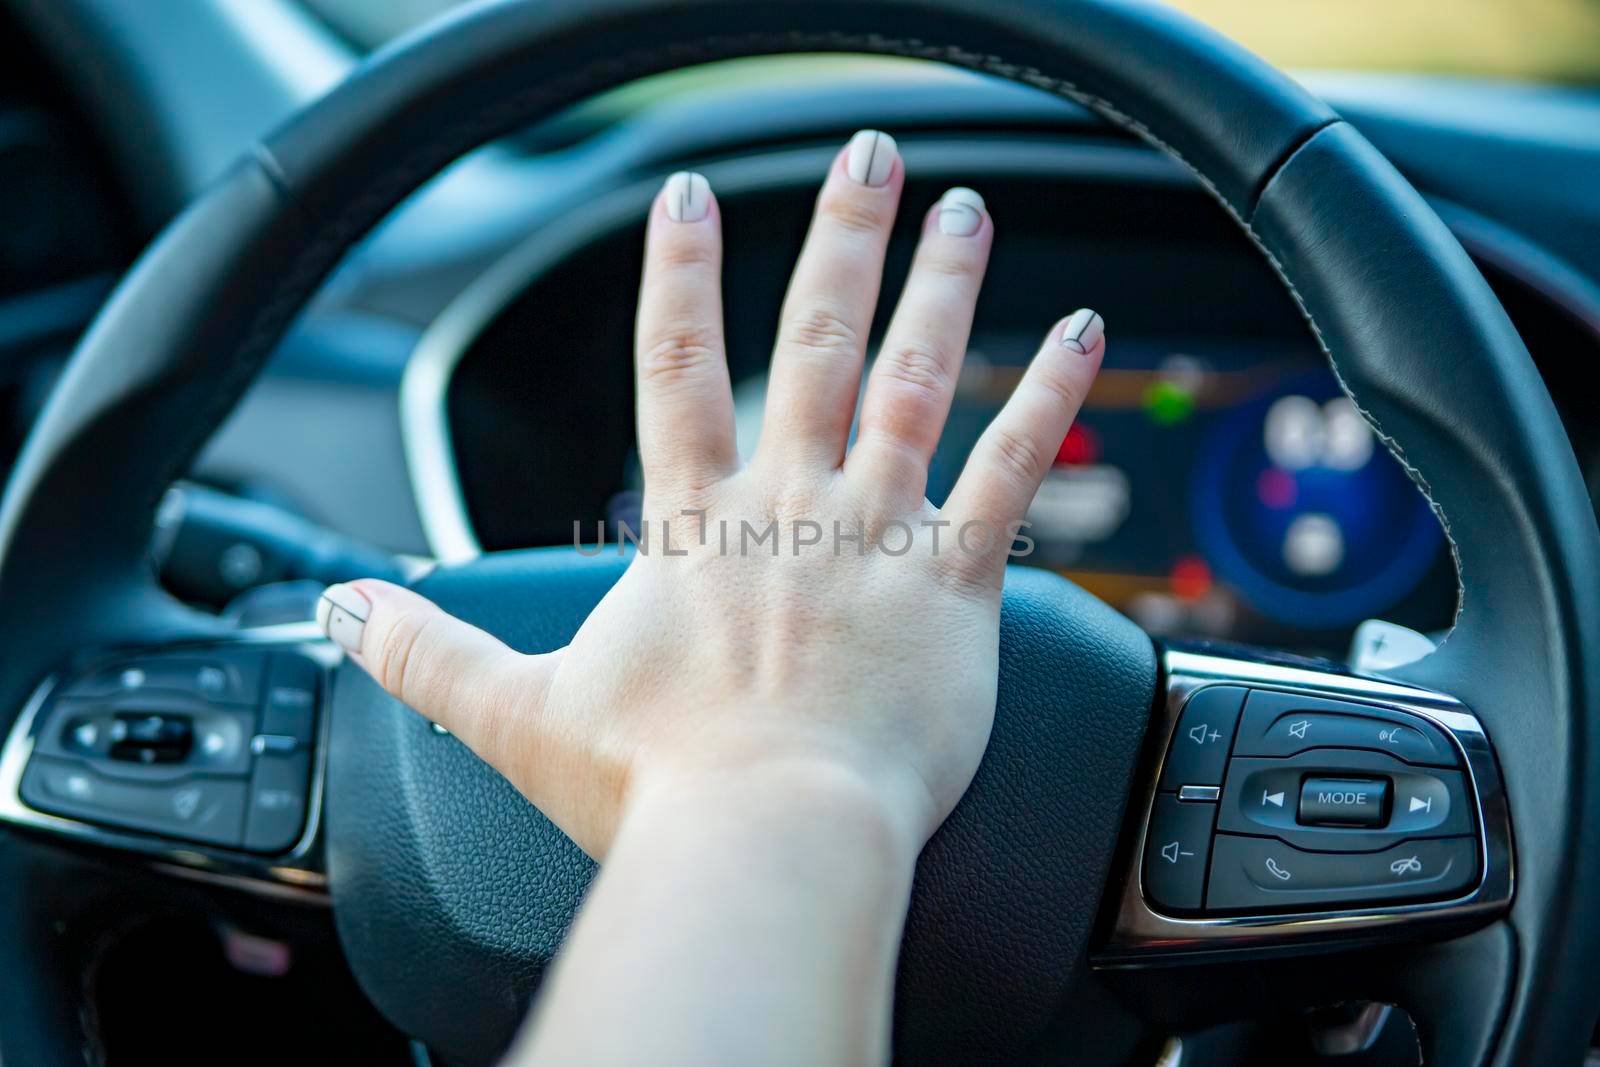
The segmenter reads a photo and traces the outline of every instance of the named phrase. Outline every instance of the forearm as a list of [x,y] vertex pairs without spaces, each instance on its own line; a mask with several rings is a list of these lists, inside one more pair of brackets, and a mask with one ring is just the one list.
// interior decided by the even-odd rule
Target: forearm
[[514,1063],[867,1064],[885,1062],[894,968],[917,847],[864,786],[842,772],[800,767],[726,773],[644,797],[629,811],[530,1024],[510,1059]]

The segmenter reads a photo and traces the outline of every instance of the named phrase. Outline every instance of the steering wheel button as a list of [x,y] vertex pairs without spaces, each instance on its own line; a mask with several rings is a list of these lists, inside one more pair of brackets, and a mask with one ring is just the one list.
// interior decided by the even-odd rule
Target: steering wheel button
[[312,742],[317,698],[318,669],[313,663],[297,655],[274,655],[269,671],[262,711],[262,734],[292,737],[301,744],[308,745]]
[[1220,785],[1247,690],[1233,686],[1211,686],[1196,690],[1187,700],[1170,743],[1161,777],[1160,790],[1173,791],[1185,785]]
[[1151,900],[1169,910],[1182,911],[1198,910],[1201,905],[1216,808],[1215,804],[1182,802],[1171,796],[1157,795],[1147,833],[1144,861],[1143,887]]
[[[1397,833],[1415,834],[1455,830],[1465,831],[1470,829],[1463,783],[1460,774],[1450,773],[1438,776],[1418,774],[1406,775],[1396,780],[1388,829]],[[1453,801],[1453,795],[1461,798],[1459,803]]]
[[1423,899],[1446,899],[1467,892],[1477,881],[1479,872],[1477,848],[1473,837],[1459,837],[1407,841],[1383,851],[1364,853],[1330,853],[1303,851],[1276,839],[1217,834],[1205,904],[1208,910],[1273,911],[1321,911],[1336,905]]
[[1288,756],[1317,747],[1357,748],[1385,752],[1411,764],[1458,766],[1457,753],[1439,730],[1420,717],[1393,710],[1348,702],[1259,690],[1251,692],[1244,709],[1233,754],[1247,756]]
[[215,703],[254,705],[259,697],[263,657],[259,652],[230,651],[197,655],[150,656],[116,662],[96,669],[66,684],[61,691],[64,696],[113,698],[146,693],[183,694]]
[[1390,783],[1385,779],[1351,779],[1320,777],[1307,777],[1302,784],[1299,797],[1299,820],[1302,824],[1315,826],[1340,825],[1379,827],[1384,824],[1387,813]]
[[40,810],[167,837],[236,847],[240,844],[243,826],[245,791],[244,782],[201,778],[149,784],[112,779],[99,775],[85,763],[37,756],[29,764],[23,780],[22,795],[26,803]]
[[[1235,757],[1230,761],[1228,779],[1219,806],[1218,831],[1272,836],[1300,848],[1322,852],[1370,852],[1394,846],[1409,838],[1468,835],[1475,831],[1466,781],[1461,772],[1414,767],[1384,753],[1342,749],[1316,749],[1285,758]],[[1372,805],[1374,783],[1381,783],[1387,794],[1387,818],[1373,822],[1361,810]],[[1333,794],[1354,793],[1354,797]]]
[[109,754],[112,759],[148,764],[182,762],[189,754],[194,739],[192,720],[187,716],[156,712],[129,711],[117,713],[111,724],[112,743]]
[[304,826],[310,773],[309,753],[301,751],[288,754],[265,754],[258,757],[250,788],[249,812],[244,837],[244,847],[250,851],[281,852],[293,845]]
[[64,718],[59,735],[59,749],[65,754],[83,757],[107,757],[113,738],[112,718],[106,715],[73,715]]

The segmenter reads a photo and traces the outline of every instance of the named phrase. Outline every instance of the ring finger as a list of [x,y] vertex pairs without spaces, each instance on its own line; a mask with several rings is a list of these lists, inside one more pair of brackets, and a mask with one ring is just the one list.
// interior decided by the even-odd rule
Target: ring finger
[[909,506],[920,502],[925,492],[929,463],[944,427],[969,338],[975,307],[993,238],[993,228],[980,195],[970,189],[956,188],[947,191],[925,220],[923,234],[907,283],[876,359],[863,400],[858,435],[846,465],[852,476],[864,478],[880,493],[886,489],[896,504]]

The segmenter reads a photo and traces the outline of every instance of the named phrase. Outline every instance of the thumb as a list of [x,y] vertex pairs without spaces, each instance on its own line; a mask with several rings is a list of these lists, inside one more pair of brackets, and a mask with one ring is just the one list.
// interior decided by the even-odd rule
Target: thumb
[[318,601],[317,622],[325,634],[339,645],[388,693],[451,732],[483,759],[504,773],[519,725],[525,730],[539,711],[554,668],[556,654],[530,656],[516,652],[491,635],[447,613],[423,597],[407,589],[374,578],[329,586]]

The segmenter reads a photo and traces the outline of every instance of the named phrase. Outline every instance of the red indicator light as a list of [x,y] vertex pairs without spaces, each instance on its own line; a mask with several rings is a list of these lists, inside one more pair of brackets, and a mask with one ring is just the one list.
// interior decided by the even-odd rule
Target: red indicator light
[[1181,600],[1190,601],[1199,600],[1209,592],[1213,584],[1211,572],[1205,561],[1197,555],[1188,555],[1177,560],[1170,571],[1169,581],[1173,595]]
[[1074,424],[1067,433],[1059,449],[1055,461],[1055,465],[1070,465],[1077,466],[1093,464],[1099,460],[1101,454],[1100,441],[1094,431],[1081,424]]

